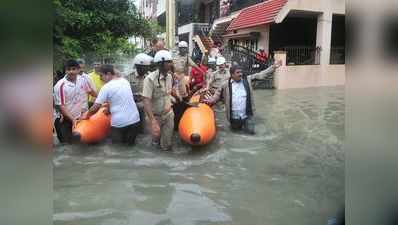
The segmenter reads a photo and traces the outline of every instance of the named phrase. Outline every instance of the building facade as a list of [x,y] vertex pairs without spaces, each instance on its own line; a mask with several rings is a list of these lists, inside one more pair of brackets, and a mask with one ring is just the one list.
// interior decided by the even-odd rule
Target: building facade
[[[264,49],[270,58],[280,59],[285,63],[276,73],[273,81],[274,87],[279,89],[337,85],[345,85],[345,0],[198,0],[175,0],[175,22],[176,26],[175,33],[177,42],[183,40],[188,42],[190,54],[194,55],[198,52],[202,55],[207,54],[210,48],[215,44],[220,43],[225,50],[223,54],[230,61],[237,58],[253,56],[260,48]],[[140,12],[144,13],[146,18],[156,19],[161,26],[166,24],[165,1],[159,0],[141,0]],[[245,49],[237,54],[233,53],[237,49]],[[240,62],[248,62],[247,59]]]
[[[192,39],[197,35],[207,35],[213,43],[218,42],[222,43],[225,49],[233,49],[225,53],[228,59],[232,60],[236,46],[242,49],[246,49],[248,53],[255,54],[261,48],[265,50],[269,57],[281,59],[284,63],[283,67],[275,74],[274,87],[279,89],[337,85],[345,85],[345,0],[271,0],[263,1],[221,0],[217,1],[196,1],[192,5],[186,4],[181,8],[179,15],[187,20],[179,23],[178,33],[179,37],[189,41],[194,49],[195,43]],[[195,31],[195,27],[201,27]],[[238,57],[242,57],[241,51]],[[203,28],[208,25],[208,29]]]

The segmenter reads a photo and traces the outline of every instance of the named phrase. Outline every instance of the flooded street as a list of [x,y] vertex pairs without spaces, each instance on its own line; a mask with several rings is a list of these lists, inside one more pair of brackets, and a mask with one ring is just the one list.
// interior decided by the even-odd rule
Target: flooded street
[[173,152],[161,152],[151,147],[150,136],[138,136],[137,145],[132,148],[117,147],[106,144],[86,147],[65,145],[56,147],[53,160],[54,196],[54,224],[83,225],[191,225],[218,224],[251,225],[326,225],[329,218],[333,218],[344,202],[344,151],[343,147],[344,135],[344,86],[290,90],[255,90],[256,116],[256,136],[250,136],[230,132],[229,128],[224,126],[222,113],[217,113],[218,134],[213,143],[200,149],[194,149],[182,143],[176,136]]

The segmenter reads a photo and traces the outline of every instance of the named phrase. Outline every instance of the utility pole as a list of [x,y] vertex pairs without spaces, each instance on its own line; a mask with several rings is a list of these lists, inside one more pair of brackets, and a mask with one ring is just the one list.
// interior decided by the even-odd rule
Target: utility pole
[[175,33],[176,35],[175,28],[175,0],[166,0],[166,45],[168,49],[170,49],[174,47],[175,43]]

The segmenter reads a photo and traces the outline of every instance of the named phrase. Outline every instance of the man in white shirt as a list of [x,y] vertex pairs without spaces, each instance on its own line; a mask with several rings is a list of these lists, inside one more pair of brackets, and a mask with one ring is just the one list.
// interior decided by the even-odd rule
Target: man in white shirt
[[104,103],[109,103],[111,116],[111,138],[113,144],[121,144],[134,145],[136,137],[139,132],[139,127],[140,117],[133,95],[130,84],[126,79],[117,75],[113,66],[111,65],[102,65],[99,71],[102,79],[106,82],[99,92],[94,104],[83,118],[86,119],[97,112]]
[[229,120],[232,130],[242,130],[249,134],[255,134],[255,126],[253,120],[254,113],[255,109],[253,98],[253,93],[251,85],[251,80],[255,78],[258,79],[262,79],[267,76],[271,74],[281,65],[280,60],[273,65],[266,69],[258,73],[250,75],[246,77],[242,77],[242,71],[239,65],[235,65],[231,66],[230,71],[230,78],[226,81],[223,84],[216,92],[213,96],[203,102],[213,104],[218,101],[223,97],[225,105],[226,117]]
[[57,109],[56,119],[54,123],[58,138],[62,144],[65,142],[70,143],[72,140],[72,129],[73,125],[76,121],[82,115],[83,109],[82,93],[87,85],[88,85],[86,80],[81,78],[78,74],[80,70],[77,60],[68,60],[65,66],[66,73],[65,77],[58,81],[54,88],[54,93],[53,91],[55,108]]
[[95,98],[97,97],[97,94],[95,86],[91,79],[89,78],[88,74],[84,72],[85,66],[85,61],[82,59],[78,59],[77,61],[79,65],[79,71],[80,69],[78,76],[82,79],[83,79],[85,84],[81,93],[82,109],[83,113],[84,112],[88,111],[89,106],[88,105],[88,97],[89,95]]

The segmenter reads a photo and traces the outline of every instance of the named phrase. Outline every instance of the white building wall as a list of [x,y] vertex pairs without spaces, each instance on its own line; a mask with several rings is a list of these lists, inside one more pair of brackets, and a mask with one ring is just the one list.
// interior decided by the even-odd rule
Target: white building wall
[[166,0],[158,0],[157,3],[157,8],[156,15],[157,17],[164,13],[165,13],[166,9]]
[[275,71],[274,78],[274,87],[277,89],[304,88],[312,87],[331,86],[336,86],[345,85],[346,80],[345,69],[345,65],[331,65],[327,64],[313,65],[308,65],[286,66],[286,53],[283,51],[276,51],[275,54],[275,60],[282,62],[282,66]]
[[276,70],[275,75],[274,85],[276,89],[304,88],[312,87],[331,86],[336,86],[345,85],[346,80],[345,71],[345,65],[301,65],[297,66],[282,66]]

